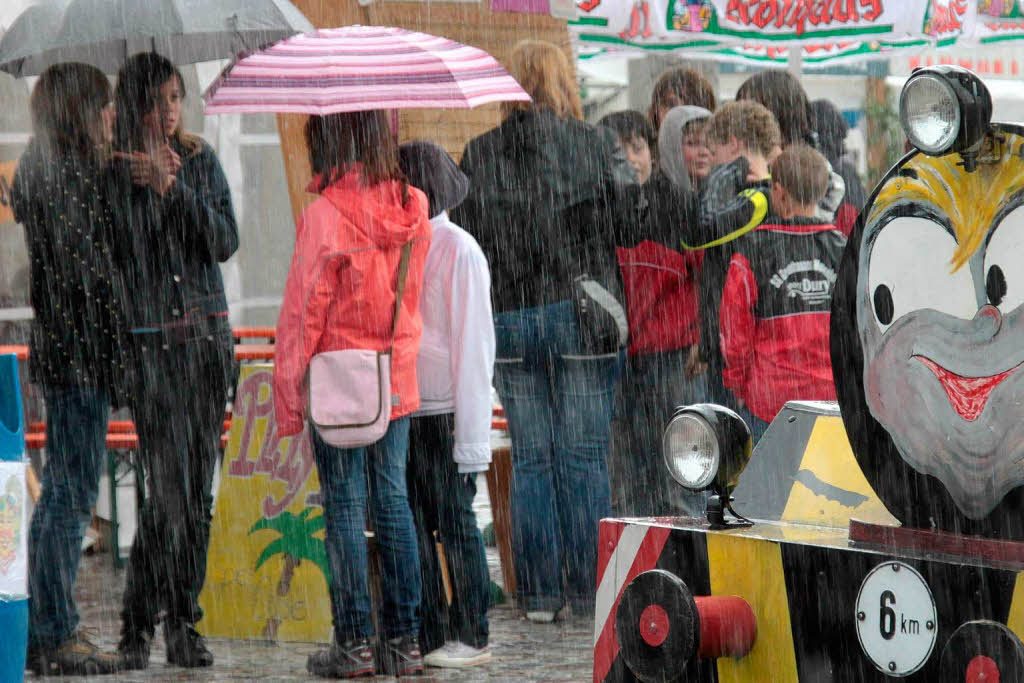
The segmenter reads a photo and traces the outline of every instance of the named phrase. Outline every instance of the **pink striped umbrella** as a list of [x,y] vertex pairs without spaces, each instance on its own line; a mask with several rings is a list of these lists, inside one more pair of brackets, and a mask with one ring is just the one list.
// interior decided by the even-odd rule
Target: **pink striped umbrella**
[[531,99],[519,85],[492,56],[482,50],[439,37],[392,27],[352,26],[333,29],[322,29],[285,39],[230,65],[204,93],[207,114],[260,112],[326,114],[349,111],[408,108],[469,108],[495,101]]

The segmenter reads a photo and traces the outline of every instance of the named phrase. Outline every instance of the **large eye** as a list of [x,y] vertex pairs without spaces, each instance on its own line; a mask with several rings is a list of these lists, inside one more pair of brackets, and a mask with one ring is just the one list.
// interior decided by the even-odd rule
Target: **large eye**
[[891,221],[880,230],[871,248],[868,267],[869,299],[876,320],[883,332],[904,314],[923,309],[930,309],[965,319],[973,319],[978,307],[969,267],[965,266],[951,273],[951,258],[957,246],[953,236],[941,225],[930,219],[918,217],[901,217]]
[[1024,206],[1014,209],[1005,216],[994,229],[987,244],[984,265],[987,301],[996,306],[1005,314],[1015,309],[1024,302],[1024,233]]

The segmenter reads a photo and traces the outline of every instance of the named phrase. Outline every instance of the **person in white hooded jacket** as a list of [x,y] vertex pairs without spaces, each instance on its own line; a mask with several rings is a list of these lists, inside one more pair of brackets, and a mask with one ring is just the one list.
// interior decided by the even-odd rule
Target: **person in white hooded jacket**
[[[448,218],[447,211],[460,203],[468,193],[469,181],[443,149],[433,143],[418,141],[400,147],[400,165],[410,184],[422,190],[428,197],[433,235],[426,262],[420,304],[423,332],[417,366],[421,405],[410,426],[409,497],[417,530],[423,582],[421,614],[421,644],[427,666],[467,667],[491,660],[488,638],[489,577],[483,543],[472,506],[478,473],[486,471],[490,465],[491,387],[495,354],[495,345],[488,262],[474,238]],[[452,605],[447,604],[436,542],[443,547],[453,590]]]

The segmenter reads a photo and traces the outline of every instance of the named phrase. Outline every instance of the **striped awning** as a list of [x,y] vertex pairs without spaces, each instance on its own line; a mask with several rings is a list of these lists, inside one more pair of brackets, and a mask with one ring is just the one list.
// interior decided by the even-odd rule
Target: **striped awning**
[[260,112],[325,114],[362,110],[412,108],[471,108],[485,103],[508,100],[530,100],[529,96],[493,57],[485,51],[441,37],[389,27],[351,26],[334,29],[322,29],[285,39],[230,65],[203,95],[207,114]]

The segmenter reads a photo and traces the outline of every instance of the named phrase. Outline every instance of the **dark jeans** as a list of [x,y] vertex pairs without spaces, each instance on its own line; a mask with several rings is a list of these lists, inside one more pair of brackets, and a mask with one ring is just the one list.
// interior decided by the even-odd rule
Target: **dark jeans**
[[109,397],[105,390],[91,387],[46,388],[47,439],[46,460],[42,478],[42,493],[32,516],[29,539],[30,642],[33,647],[53,647],[67,639],[78,627],[79,618],[73,595],[73,590],[80,558],[84,531],[90,522],[106,453],[105,443],[109,411]]
[[[454,414],[414,417],[411,422],[408,479],[410,500],[417,531],[423,590],[421,613],[421,647],[428,653],[453,639],[480,649],[488,644],[489,575],[484,547],[472,503],[477,491],[476,474],[460,474],[452,457],[454,446]],[[451,606],[447,604],[436,541],[443,546],[453,593]]]
[[141,339],[135,369],[135,392],[129,399],[140,442],[140,454],[146,477],[146,495],[127,568],[122,617],[126,631],[153,632],[159,611],[165,610],[167,622],[194,624],[203,616],[197,600],[204,582],[213,502],[211,491],[213,473],[220,451],[220,437],[228,392],[226,368],[231,367],[230,340],[212,339],[165,347]]
[[365,537],[368,497],[371,526],[375,534],[375,545],[380,564],[381,596],[380,617],[382,636],[387,639],[420,633],[418,611],[421,595],[421,579],[414,524],[408,502],[406,474],[409,438],[409,417],[392,420],[384,438],[366,448],[340,449],[324,443],[314,429],[310,428],[315,462],[318,469],[326,531],[325,544],[331,573],[330,592],[335,639],[340,643],[373,635],[368,574],[367,541]]
[[664,463],[662,451],[662,437],[676,407],[707,401],[707,374],[687,378],[685,367],[689,349],[675,351],[629,356],[620,386],[614,423],[614,444],[611,462],[612,497],[615,514],[625,516],[702,515],[706,506],[707,495],[703,493],[690,493],[671,478]]
[[515,555],[519,605],[528,611],[557,611],[567,600],[577,612],[593,611],[596,577],[598,522],[611,513],[607,463],[615,388],[621,369],[621,354],[589,355],[581,351],[580,331],[571,301],[507,312],[495,316],[497,352],[495,383],[507,416],[512,444],[513,474],[511,489],[512,542]]

